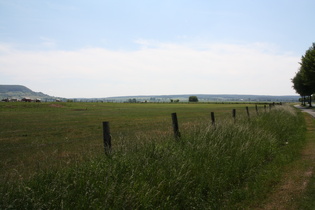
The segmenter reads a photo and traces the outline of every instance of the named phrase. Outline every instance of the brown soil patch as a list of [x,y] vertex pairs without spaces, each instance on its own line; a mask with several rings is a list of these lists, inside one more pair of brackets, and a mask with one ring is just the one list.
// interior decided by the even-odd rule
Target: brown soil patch
[[314,173],[315,163],[315,137],[314,118],[307,114],[305,114],[305,117],[308,129],[307,130],[307,136],[312,138],[308,138],[307,142],[304,148],[301,152],[301,158],[295,161],[286,168],[283,177],[282,182],[275,189],[270,195],[265,202],[264,201],[261,207],[255,209],[273,209],[282,210],[298,209],[297,204],[303,193],[308,185],[309,181],[311,177]]
[[53,107],[59,108],[64,107],[63,105],[59,104],[51,104],[48,106]]

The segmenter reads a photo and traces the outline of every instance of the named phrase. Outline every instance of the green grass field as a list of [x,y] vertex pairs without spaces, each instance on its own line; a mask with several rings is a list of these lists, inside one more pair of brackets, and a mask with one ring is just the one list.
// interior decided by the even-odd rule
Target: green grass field
[[[281,167],[292,160],[298,153],[304,139],[305,126],[303,117],[292,108],[287,106],[281,106],[265,111],[263,105],[259,105],[259,116],[253,104],[207,104],[203,103],[181,104],[157,104],[145,103],[141,104],[107,103],[0,103],[1,196],[3,197],[1,208],[67,208],[145,209],[149,208],[168,209],[187,209],[240,208],[251,205],[265,196],[281,175]],[[110,121],[113,148],[111,154],[105,156],[102,139],[102,121]],[[182,138],[178,143],[173,139],[171,116],[173,112],[177,113]],[[211,126],[210,112],[215,112],[216,120],[216,127]],[[235,124],[232,118],[232,109],[236,109],[237,117]],[[248,120],[245,109],[249,105],[251,120]]]
[[1,165],[0,171],[2,177],[11,174],[10,177],[15,174],[23,178],[47,167],[69,164],[74,161],[79,161],[87,157],[103,154],[102,127],[102,121],[109,121],[110,124],[114,151],[117,146],[125,148],[140,140],[149,139],[153,136],[159,136],[163,137],[172,136],[172,131],[171,112],[177,112],[181,131],[183,132],[192,125],[202,122],[210,122],[210,112],[215,111],[217,121],[223,120],[227,117],[231,117],[232,108],[238,108],[241,112],[245,113],[245,105],[230,105],[200,104],[133,104],[111,103],[0,103],[0,123],[1,129],[0,133]]

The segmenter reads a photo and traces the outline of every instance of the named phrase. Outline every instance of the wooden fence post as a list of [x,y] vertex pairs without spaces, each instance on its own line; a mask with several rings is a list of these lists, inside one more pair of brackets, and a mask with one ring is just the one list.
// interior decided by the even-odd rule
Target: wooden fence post
[[256,103],[255,107],[257,116],[259,114],[258,111],[258,107]]
[[266,105],[264,105],[264,110],[266,113]]
[[106,154],[111,151],[111,138],[110,131],[109,122],[103,122],[103,133],[104,149]]
[[214,112],[211,112],[211,117],[212,125],[215,126],[215,119]]
[[246,110],[249,121],[250,119],[250,115],[248,106],[246,106]]
[[232,111],[232,115],[234,119],[234,124],[236,121],[236,109],[233,109]]
[[181,135],[180,136],[179,128],[178,124],[177,115],[176,113],[172,113],[171,115],[172,117],[172,121],[174,136],[177,141],[179,139]]

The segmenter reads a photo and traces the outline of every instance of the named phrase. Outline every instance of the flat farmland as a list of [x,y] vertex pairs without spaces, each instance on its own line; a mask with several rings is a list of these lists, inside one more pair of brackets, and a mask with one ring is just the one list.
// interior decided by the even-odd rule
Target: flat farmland
[[[81,161],[99,155],[103,155],[102,126],[102,121],[109,121],[111,130],[113,150],[118,149],[127,149],[135,144],[140,144],[146,141],[164,139],[173,139],[172,128],[171,113],[176,112],[178,117],[180,132],[184,135],[186,130],[201,123],[211,123],[210,113],[214,111],[217,122],[232,118],[232,109],[237,109],[237,116],[246,116],[245,106],[249,106],[251,111],[251,116],[256,114],[254,104],[216,104],[194,103],[188,104],[176,103],[172,104],[168,103],[163,104],[145,103],[139,104],[119,103],[18,103],[0,103],[0,156],[1,162],[0,173],[2,178],[25,178],[47,168],[61,167]],[[262,112],[263,106],[259,105]]]
[[[284,167],[297,158],[305,139],[305,123],[303,115],[292,107],[287,105],[264,108],[264,104],[258,104],[258,114],[253,104],[165,103],[157,104],[151,103],[0,103],[0,133],[1,169],[0,195],[3,199],[0,203],[0,208],[29,209],[98,209],[102,208],[125,209],[243,209],[260,206],[261,202],[279,181]],[[112,141],[112,152],[104,154],[102,121],[110,122]],[[181,139],[174,139],[171,116],[175,111],[177,114]],[[210,116],[211,111],[215,113],[216,123],[213,127]],[[232,109],[236,109],[236,120],[232,116]],[[249,120],[245,107],[249,106]]]

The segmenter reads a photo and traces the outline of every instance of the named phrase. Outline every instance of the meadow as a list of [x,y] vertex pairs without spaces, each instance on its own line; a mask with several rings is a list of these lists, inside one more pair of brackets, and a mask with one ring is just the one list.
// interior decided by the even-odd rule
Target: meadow
[[210,112],[215,110],[217,119],[220,122],[220,117],[231,116],[232,108],[238,107],[244,111],[244,105],[191,104],[134,104],[112,103],[0,103],[1,118],[0,123],[1,129],[0,133],[1,141],[1,176],[6,176],[11,173],[10,178],[17,174],[20,178],[25,178],[43,169],[47,166],[52,167],[57,167],[84,159],[92,156],[103,155],[102,126],[102,121],[109,121],[110,123],[113,146],[113,151],[117,147],[126,149],[137,142],[148,141],[153,137],[160,136],[161,138],[168,137],[172,137],[172,128],[171,113],[176,112],[179,118],[180,128],[184,130],[191,125],[202,122],[210,122]]
[[[289,106],[277,106],[269,110],[260,105],[258,115],[253,104],[166,103],[162,104],[146,103],[138,104],[116,103],[0,103],[0,154],[1,164],[0,168],[1,188],[1,209],[11,208],[34,209],[44,208],[55,209],[69,208],[116,209],[191,209],[242,208],[254,205],[268,193],[281,177],[281,167],[296,158],[304,140],[305,125],[303,116]],[[102,138],[102,121],[109,121],[112,138],[112,153],[105,155]],[[177,113],[181,138],[178,142],[173,138],[171,115],[173,111]],[[211,125],[210,112],[215,112],[216,126]],[[247,105],[250,109],[250,121],[248,118],[245,109]],[[232,118],[232,109],[236,109],[236,122]]]

